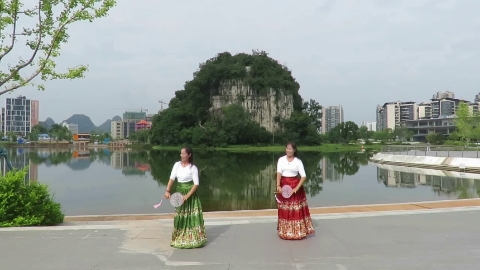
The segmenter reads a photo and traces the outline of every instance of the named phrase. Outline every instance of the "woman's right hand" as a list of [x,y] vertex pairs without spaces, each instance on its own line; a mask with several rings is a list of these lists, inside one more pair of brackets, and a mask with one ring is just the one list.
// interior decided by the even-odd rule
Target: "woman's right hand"
[[282,188],[279,186],[277,186],[277,191],[278,193],[282,193]]
[[167,190],[164,195],[164,196],[166,199],[170,199],[170,194]]

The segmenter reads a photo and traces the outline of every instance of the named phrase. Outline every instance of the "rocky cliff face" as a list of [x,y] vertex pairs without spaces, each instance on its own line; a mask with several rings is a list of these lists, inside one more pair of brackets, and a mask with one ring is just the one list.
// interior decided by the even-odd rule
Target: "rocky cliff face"
[[293,95],[285,95],[281,90],[277,95],[275,89],[269,89],[266,94],[258,94],[254,93],[253,89],[247,85],[244,81],[227,81],[220,84],[218,95],[212,96],[212,110],[214,111],[226,106],[233,104],[238,104],[251,114],[253,119],[271,132],[279,129],[278,124],[273,120],[277,117],[283,119],[288,119],[291,115],[293,111]]

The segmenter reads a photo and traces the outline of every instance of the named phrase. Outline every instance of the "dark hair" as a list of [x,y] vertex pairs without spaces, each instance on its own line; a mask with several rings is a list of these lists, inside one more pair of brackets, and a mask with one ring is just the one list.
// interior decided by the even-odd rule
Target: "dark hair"
[[296,143],[292,141],[288,142],[287,142],[285,147],[288,147],[289,145],[293,148],[294,152],[294,154],[293,152],[294,158],[295,156],[296,158],[298,153]]
[[190,155],[188,159],[189,162],[192,167],[194,165],[193,160],[193,150],[192,148],[188,146],[184,146],[184,147],[181,148],[184,149],[185,149],[186,153]]

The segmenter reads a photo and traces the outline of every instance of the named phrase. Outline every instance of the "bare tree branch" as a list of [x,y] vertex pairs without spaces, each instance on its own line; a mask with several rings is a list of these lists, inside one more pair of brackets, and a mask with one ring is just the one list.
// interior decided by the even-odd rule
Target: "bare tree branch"
[[[54,47],[54,43],[59,34],[63,31],[65,27],[69,24],[76,18],[76,14],[80,13],[86,9],[86,5],[84,7],[63,23],[57,30],[55,34],[52,38],[52,40],[50,44],[50,48],[42,65],[28,78],[21,83],[6,89],[2,91],[0,91],[0,95],[10,92],[23,86],[27,84],[32,80],[43,70],[47,63],[53,51]],[[24,64],[17,67],[16,72],[12,72],[10,76],[0,82],[0,86],[7,82],[14,76],[14,74],[31,63],[35,57],[38,50],[40,46],[41,40],[41,27],[40,30],[39,39],[35,50],[32,56],[29,61]],[[41,25],[41,17],[39,11],[39,25]],[[39,4],[40,2],[43,0],[39,0]]]
[[[19,71],[32,63],[38,51],[42,41],[42,19],[40,9],[41,11],[42,0],[37,1],[39,5],[38,20],[38,27],[39,29],[37,42],[36,47],[31,57],[28,61],[18,65],[15,69],[10,71],[11,72],[9,76],[7,76],[4,80],[0,81],[0,86],[2,86],[15,76]],[[0,95],[18,88],[24,85],[33,79],[33,77],[28,80],[28,81],[18,85],[14,89],[13,87],[0,92]]]
[[11,52],[15,44],[16,36],[16,29],[18,17],[18,3],[17,3],[13,16],[14,21],[13,22],[13,28],[11,36],[11,45],[7,47],[7,49],[1,54],[0,55],[0,63],[4,56]]

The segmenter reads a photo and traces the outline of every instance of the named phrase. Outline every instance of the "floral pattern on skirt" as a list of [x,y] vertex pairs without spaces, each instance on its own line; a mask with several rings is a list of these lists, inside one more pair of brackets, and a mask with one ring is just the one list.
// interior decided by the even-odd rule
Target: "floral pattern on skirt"
[[[201,247],[205,245],[207,241],[207,237],[205,229],[202,208],[199,198],[196,192],[179,207],[176,208],[174,219],[174,228],[170,245],[175,248],[184,249],[188,249]],[[193,186],[193,183],[178,183],[176,190],[185,196],[190,191]]]
[[[288,240],[297,240],[302,239],[315,232],[315,231],[308,207],[305,190],[304,190],[303,186],[289,198],[285,198],[279,194],[280,203],[278,203],[278,221],[277,228],[279,237]],[[293,189],[298,185],[299,181],[298,177],[281,177],[281,186],[288,185]]]

